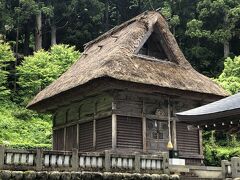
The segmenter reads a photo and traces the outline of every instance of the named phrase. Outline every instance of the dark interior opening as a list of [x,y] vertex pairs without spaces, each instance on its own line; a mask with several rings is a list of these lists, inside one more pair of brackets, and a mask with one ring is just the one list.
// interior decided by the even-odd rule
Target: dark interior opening
[[168,61],[167,57],[160,41],[159,38],[155,32],[153,32],[145,43],[139,51],[139,53],[138,54],[151,57],[155,57],[154,58],[163,60]]

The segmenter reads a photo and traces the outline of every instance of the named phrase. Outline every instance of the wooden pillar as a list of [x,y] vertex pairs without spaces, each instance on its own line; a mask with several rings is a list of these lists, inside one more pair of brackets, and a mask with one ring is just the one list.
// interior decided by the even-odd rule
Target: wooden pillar
[[68,119],[68,113],[69,109],[68,108],[65,112],[65,119],[64,124],[65,122],[64,127],[63,141],[63,150],[64,150],[68,149],[66,147],[66,139],[67,139],[66,135],[67,135],[66,131]]
[[94,116],[93,125],[93,148],[95,151],[96,147],[96,121]]
[[96,115],[97,107],[97,103],[95,103],[94,108],[93,123],[93,149],[96,150]]
[[202,155],[203,155],[203,150],[202,137],[202,130],[199,130],[199,154]]
[[76,141],[77,144],[77,149],[79,149],[79,122],[77,125],[77,136],[76,134],[77,142]]
[[147,142],[146,133],[147,133],[146,130],[147,132],[146,127],[146,120],[147,122],[145,115],[142,119],[142,129],[143,137],[142,135],[143,139],[143,152],[146,152],[147,150]]
[[66,150],[66,127],[64,127],[64,132],[63,139],[64,137],[63,142],[63,148],[64,146],[63,150]]
[[174,150],[177,150],[177,138],[176,135],[177,137],[176,132],[176,121],[174,118],[172,121],[172,138],[173,146]]
[[147,147],[146,132],[147,134],[146,129],[146,123],[147,125],[146,120],[147,122],[146,115],[146,111],[144,102],[143,100],[143,105],[142,120],[142,130],[143,144],[143,152],[146,152],[147,151]]
[[[79,129],[80,125],[78,121],[77,126],[77,149],[80,149],[80,145],[79,138],[80,140],[79,132],[80,134]],[[81,111],[82,105],[80,105],[78,111],[79,115],[78,113],[78,119],[81,120]]]
[[116,150],[117,142],[117,116],[114,111],[116,110],[116,105],[113,101],[112,104],[112,111],[113,109],[112,114],[112,149],[115,150]]

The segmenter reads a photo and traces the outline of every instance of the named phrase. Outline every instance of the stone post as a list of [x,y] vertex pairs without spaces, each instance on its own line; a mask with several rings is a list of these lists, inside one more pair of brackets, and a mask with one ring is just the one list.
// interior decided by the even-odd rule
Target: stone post
[[111,159],[110,152],[107,150],[105,150],[105,163],[104,164],[106,173],[107,172],[109,172],[111,167]]
[[231,160],[232,178],[239,178],[240,176],[240,158],[238,157],[232,157]]
[[141,171],[140,167],[141,169],[141,163],[140,165],[141,161],[140,158],[140,154],[136,153],[135,156],[134,165],[135,171],[136,173],[140,173],[140,169]]
[[78,171],[79,164],[79,160],[78,149],[74,148],[72,151],[72,170],[74,171]]
[[43,150],[41,148],[37,148],[36,153],[36,157],[35,161],[36,165],[36,171],[41,171],[43,167],[42,159],[43,157]]
[[0,145],[0,170],[2,170],[4,165],[4,161],[5,147],[2,145]]
[[162,154],[163,156],[163,160],[162,165],[163,171],[165,174],[169,174],[169,158],[168,153],[164,153]]
[[226,171],[226,166],[228,162],[227,160],[223,160],[221,161],[222,173],[222,178],[226,178],[227,170]]

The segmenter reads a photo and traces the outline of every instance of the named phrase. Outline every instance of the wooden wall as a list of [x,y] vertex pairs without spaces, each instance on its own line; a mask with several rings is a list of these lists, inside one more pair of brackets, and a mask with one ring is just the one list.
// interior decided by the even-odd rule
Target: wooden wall
[[66,136],[65,145],[66,143],[65,148],[66,146],[65,150],[72,150],[74,148],[78,148],[77,143],[77,125],[72,125],[74,126],[70,126],[66,128]]
[[93,148],[93,121],[88,121],[90,122],[86,122],[79,125],[79,150],[82,151],[91,151],[95,150]]
[[54,130],[53,133],[53,149],[56,150],[64,150],[64,140],[63,136],[64,132],[64,129],[56,129],[58,130]]
[[[178,97],[172,97],[161,95],[157,96],[123,91],[116,94],[114,98],[114,101],[116,105],[116,108],[114,112],[117,116],[117,147],[120,148],[132,148],[132,147],[146,151],[152,152],[158,150],[167,151],[166,146],[169,138],[168,135],[167,121],[168,119],[168,101],[170,104],[170,109],[172,129],[172,136],[172,140],[177,149],[182,153],[186,153],[195,154],[197,157],[201,152],[201,147],[199,139],[200,139],[198,130],[193,130],[189,131],[186,124],[176,123],[177,120],[174,114],[177,112],[179,112],[190,109],[195,107],[200,106],[200,101],[185,99]],[[155,123],[159,125],[154,127],[150,130],[147,125],[151,122],[153,127]],[[135,118],[139,120],[131,124],[128,120],[132,118]],[[134,131],[139,131],[140,127],[142,130],[141,134],[135,133],[134,135]],[[134,126],[137,128],[132,130],[130,126]],[[143,125],[147,127],[144,131]],[[175,136],[173,132],[175,127]],[[173,124],[177,124],[174,128]],[[135,139],[135,143],[131,138]],[[163,125],[163,128],[159,126]],[[127,143],[132,144],[128,145]]]
[[187,125],[188,124],[180,123],[176,123],[177,141],[177,148],[180,152],[185,153],[193,153],[198,154],[200,153],[199,136],[199,130],[193,129],[195,130],[188,130]]
[[[77,148],[81,151],[91,151],[103,149],[111,148],[111,120],[112,98],[108,93],[103,93],[103,94],[90,97],[87,98],[63,107],[59,107],[55,113],[53,123],[53,150],[72,150],[73,148]],[[98,138],[95,137],[98,136]]]
[[110,149],[112,146],[112,121],[111,116],[109,117],[103,118],[96,120],[96,150],[101,150]]
[[135,149],[142,150],[143,146],[142,139],[143,141],[142,134],[142,119],[137,117],[119,116],[117,116],[117,148],[122,148]]
[[[174,113],[190,109],[195,107],[200,106],[200,101],[185,99],[176,96],[172,97],[165,95],[152,95],[144,93],[140,93],[125,91],[115,91],[110,93],[104,93],[100,95],[88,97],[82,100],[63,107],[59,107],[55,114],[53,131],[53,145],[54,149],[63,150],[70,150],[73,148],[78,148],[82,151],[99,151],[109,149],[122,149],[137,150],[146,152],[159,151],[159,150],[166,151],[166,145],[168,141],[167,123],[168,117],[168,107],[171,115],[172,133],[172,140],[175,146],[181,153],[188,153],[197,155],[201,154],[201,144],[198,130],[192,131],[188,131],[186,124],[175,123],[177,120]],[[153,125],[158,124],[156,127],[152,127],[152,130],[147,129],[147,125],[150,121]],[[114,117],[116,121],[112,121]]]

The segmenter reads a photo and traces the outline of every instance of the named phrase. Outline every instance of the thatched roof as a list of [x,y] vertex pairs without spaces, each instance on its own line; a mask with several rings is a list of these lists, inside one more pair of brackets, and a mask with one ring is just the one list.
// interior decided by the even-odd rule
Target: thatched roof
[[[228,95],[222,88],[208,78],[194,70],[190,64],[185,58],[178,46],[174,37],[171,33],[167,24],[163,17],[157,12],[152,11],[150,12],[146,12],[112,29],[96,39],[86,44],[85,49],[80,59],[67,70],[64,74],[42,91],[30,102],[28,107],[35,105],[39,102],[84,84],[94,79],[104,77],[108,77],[120,80],[163,87],[216,95],[220,96],[224,96]],[[169,61],[162,61],[137,55],[136,51],[147,39],[150,35],[152,31],[156,32],[161,40],[164,49]]]

